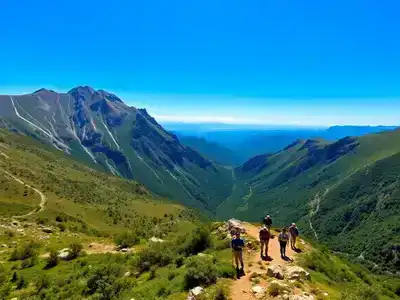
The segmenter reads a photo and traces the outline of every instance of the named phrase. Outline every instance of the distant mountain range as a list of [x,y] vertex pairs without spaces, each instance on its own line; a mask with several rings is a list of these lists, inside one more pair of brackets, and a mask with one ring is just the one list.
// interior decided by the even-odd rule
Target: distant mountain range
[[[180,138],[181,142],[204,154],[207,157],[221,163],[231,162],[232,165],[238,166],[254,156],[266,153],[275,153],[298,139],[319,138],[332,141],[349,136],[361,136],[367,134],[380,132],[388,130],[393,130],[397,126],[335,126],[327,128],[277,127],[271,127],[248,128],[242,126],[217,124],[212,125],[190,124],[174,124],[166,124],[166,128],[169,129]],[[208,142],[213,144],[208,146],[204,145]],[[219,160],[222,156],[223,160]]]
[[323,140],[297,140],[282,150],[274,154],[265,154],[254,157],[234,170],[236,180],[230,197],[217,208],[217,216],[222,219],[234,215],[239,218],[255,221],[259,221],[262,216],[269,214],[273,216],[276,224],[289,224],[296,220],[303,233],[327,244],[334,250],[351,254],[362,259],[371,260],[392,270],[399,270],[400,264],[400,140],[400,129],[357,137],[347,137],[334,142]]
[[177,200],[187,205],[211,211],[229,194],[231,183],[231,171],[214,163],[190,148],[180,143],[176,136],[164,130],[145,110],[128,106],[117,96],[102,90],[96,90],[87,86],[79,86],[66,93],[57,93],[51,90],[41,89],[31,94],[16,96],[6,95],[0,96],[0,126],[33,136],[72,156],[76,159],[124,177],[140,181],[157,194]]

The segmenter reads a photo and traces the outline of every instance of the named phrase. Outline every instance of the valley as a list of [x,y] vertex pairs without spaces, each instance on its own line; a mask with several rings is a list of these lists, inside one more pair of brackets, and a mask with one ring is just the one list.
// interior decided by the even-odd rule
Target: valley
[[[325,291],[335,299],[340,299],[340,280],[331,274],[332,261],[349,271],[348,288],[365,284],[354,279],[351,274],[374,272],[368,283],[368,289],[375,287],[383,299],[391,299],[399,293],[393,281],[399,269],[400,180],[400,130],[393,130],[330,141],[322,139],[296,140],[279,151],[255,156],[236,168],[229,164],[230,156],[224,165],[182,143],[180,139],[163,128],[144,110],[127,106],[115,95],[85,87],[77,87],[64,95],[43,89],[26,96],[0,96],[0,202],[1,230],[5,247],[0,253],[0,258],[5,266],[0,277],[14,270],[29,282],[16,289],[6,280],[0,293],[6,297],[57,297],[64,299],[85,295],[91,299],[105,299],[135,297],[139,299],[185,299],[188,290],[186,270],[181,268],[183,262],[200,272],[216,273],[211,282],[201,280],[212,300],[216,292],[228,296],[235,275],[230,262],[229,237],[215,231],[216,221],[226,221],[233,217],[258,224],[267,213],[273,216],[275,231],[296,221],[308,248],[307,253],[301,254],[298,263],[311,272],[318,287],[306,284],[300,290],[309,294],[311,290]],[[61,284],[45,289],[38,289],[33,273],[38,272],[46,276],[55,276],[55,270],[64,270],[64,279],[75,283],[73,290]],[[74,247],[84,250],[81,258],[58,263],[51,268],[46,267],[55,251]],[[78,283],[112,276],[108,290],[94,284],[90,290]],[[217,270],[210,267],[210,262],[198,261],[191,257],[203,252],[213,255]],[[250,255],[257,257],[256,226],[246,223],[252,234],[246,237],[256,244]],[[164,255],[161,246],[153,245],[151,239],[168,241],[171,251]],[[36,254],[20,259],[10,260],[19,250]],[[155,284],[160,288],[150,296],[145,294],[145,288]],[[245,278],[246,294],[253,285],[249,274]],[[96,274],[82,265],[100,264]],[[310,260],[314,254],[323,266],[312,265]],[[339,257],[320,248],[320,244],[332,249]],[[72,275],[72,270],[83,267],[85,273]],[[363,296],[356,290],[353,299],[371,299]],[[174,287],[168,283],[170,277],[177,278]],[[267,289],[271,282],[260,275]],[[354,263],[365,265],[361,272]],[[221,158],[226,149],[218,148]],[[202,147],[208,148],[206,141],[201,141]],[[117,267],[122,262],[129,267]],[[127,272],[136,276],[121,276]],[[327,283],[335,285],[328,289]]]

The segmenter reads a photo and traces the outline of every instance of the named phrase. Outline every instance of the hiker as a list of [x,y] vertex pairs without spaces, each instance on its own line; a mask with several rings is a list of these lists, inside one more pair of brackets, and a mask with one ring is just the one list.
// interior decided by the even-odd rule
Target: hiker
[[282,232],[279,234],[278,239],[280,246],[281,259],[282,258],[286,258],[286,248],[289,237],[287,233],[287,229],[286,228],[282,228]]
[[270,232],[266,226],[264,225],[259,232],[259,236],[261,247],[261,258],[263,258],[264,256],[264,246],[265,248],[265,257],[269,257],[268,254],[268,248],[270,236]]
[[298,249],[296,247],[296,240],[299,234],[298,228],[297,228],[295,223],[291,223],[293,224],[289,227],[290,240],[290,244],[292,249],[294,250]]
[[267,215],[263,220],[263,224],[266,226],[269,231],[270,231],[272,223],[272,220],[270,216],[271,215]]
[[241,266],[241,270],[243,273],[244,265],[243,260],[243,256],[244,240],[240,238],[240,233],[238,230],[235,234],[235,238],[231,240],[231,245],[235,261],[236,266],[236,270],[239,271],[239,261]]

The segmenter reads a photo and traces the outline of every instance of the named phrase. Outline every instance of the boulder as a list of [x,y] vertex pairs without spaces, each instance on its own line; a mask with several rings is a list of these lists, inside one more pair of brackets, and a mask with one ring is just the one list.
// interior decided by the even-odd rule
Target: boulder
[[232,219],[228,220],[228,228],[230,232],[236,231],[235,232],[245,233],[246,231],[241,222],[241,221],[235,219]]
[[291,266],[286,268],[286,275],[289,280],[310,280],[311,278],[310,273],[308,272],[304,269],[300,267],[296,266]]
[[153,236],[154,237],[152,237],[148,240],[153,243],[161,243],[165,242],[164,240]]
[[124,277],[130,277],[131,276],[131,272],[127,271],[124,275]]
[[189,296],[188,294],[187,300],[194,300],[198,299],[198,296],[202,294],[204,290],[202,287],[198,286],[194,288],[189,291]]
[[267,276],[279,279],[281,280],[284,279],[284,273],[281,266],[277,265],[272,265],[268,267],[267,272]]
[[120,251],[125,253],[129,251],[129,249],[127,248],[122,248]]
[[1,247],[3,248],[7,248],[9,247],[5,244],[2,244]]
[[70,257],[71,250],[69,248],[65,248],[63,249],[58,251],[58,257],[62,259],[68,259],[69,255]]
[[257,285],[256,285],[251,288],[251,289],[256,298],[262,298],[264,296],[266,291],[264,287]]

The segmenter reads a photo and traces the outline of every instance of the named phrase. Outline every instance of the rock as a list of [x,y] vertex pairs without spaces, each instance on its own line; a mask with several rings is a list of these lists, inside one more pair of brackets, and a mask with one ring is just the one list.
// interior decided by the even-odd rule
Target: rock
[[95,247],[93,246],[96,244],[92,243],[90,245],[89,243],[89,248]]
[[212,258],[213,258],[213,256],[209,254],[201,253],[196,254],[201,257]]
[[127,272],[123,275],[126,277],[130,277],[131,276],[131,272],[127,271],[129,272]]
[[7,248],[9,247],[5,244],[2,244],[1,247],[3,248]]
[[119,251],[124,252],[125,252],[125,253],[129,251],[129,249],[127,248],[123,248]]
[[291,280],[310,280],[311,277],[309,273],[304,269],[300,267],[296,266],[291,266],[286,268],[286,274],[288,279]]
[[328,296],[329,294],[326,292],[323,293],[324,296]]
[[58,257],[62,259],[68,259],[69,256],[71,251],[69,248],[65,248],[63,249],[58,251]]
[[43,232],[48,233],[53,233],[53,229],[49,227],[43,227],[42,230]]
[[21,224],[17,221],[16,220],[12,221],[12,224],[10,224],[14,226],[18,226]]
[[315,299],[314,296],[300,295],[291,295],[290,297],[289,295],[289,300],[313,300]]
[[267,272],[267,276],[279,279],[281,280],[284,279],[284,273],[281,266],[277,265],[272,265],[268,267]]
[[149,241],[155,243],[161,243],[165,242],[164,240],[153,236],[153,237],[150,238]]
[[228,228],[230,232],[234,231],[236,232],[245,233],[246,231],[244,227],[242,226],[241,221],[235,219],[232,219],[228,220]]
[[198,286],[194,288],[189,291],[189,296],[188,294],[187,300],[193,300],[197,299],[198,296],[203,293],[204,289],[202,287]]
[[251,288],[251,289],[253,293],[256,297],[256,298],[260,298],[264,296],[266,291],[264,287],[257,285],[256,285]]

